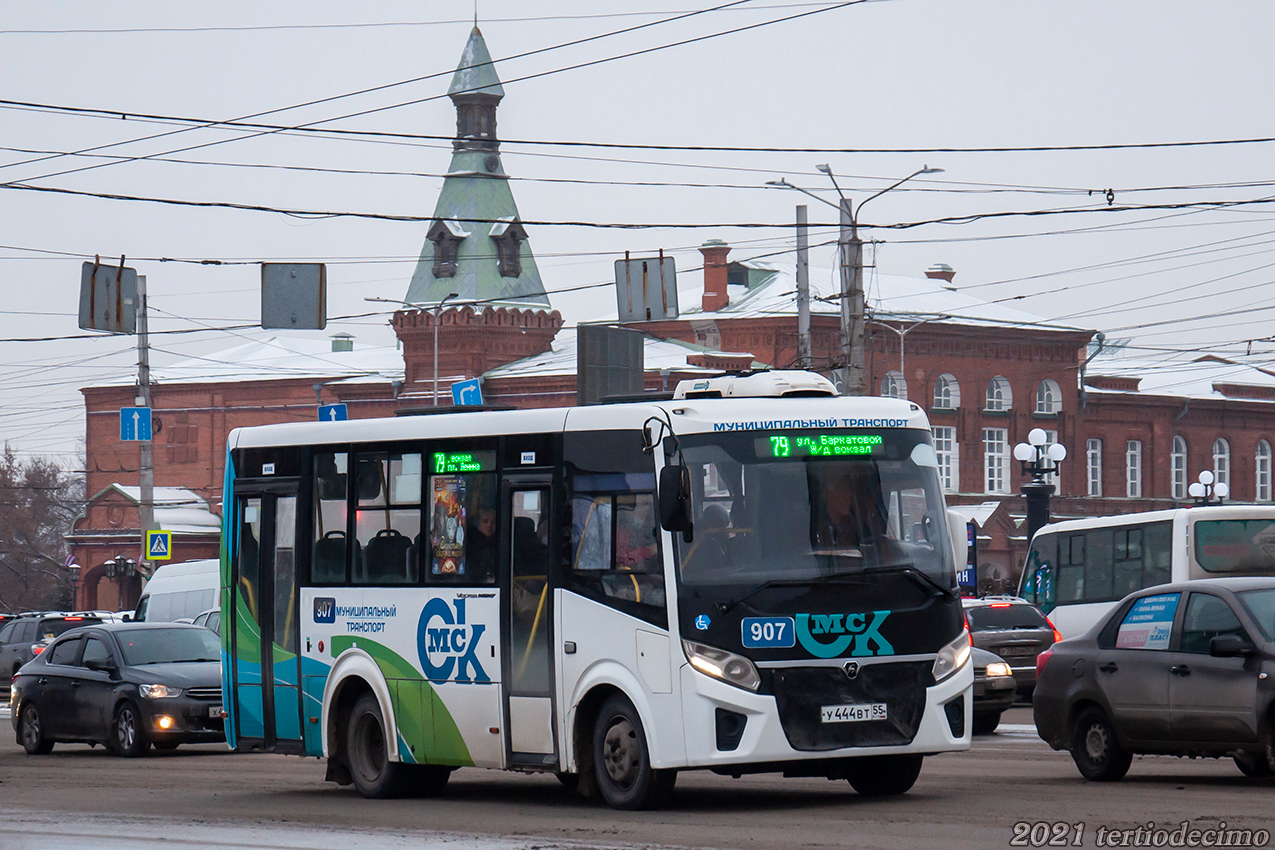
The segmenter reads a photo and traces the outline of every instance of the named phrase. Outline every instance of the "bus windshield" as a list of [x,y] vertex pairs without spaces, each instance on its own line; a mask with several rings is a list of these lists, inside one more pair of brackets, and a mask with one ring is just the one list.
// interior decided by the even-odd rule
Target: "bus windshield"
[[681,448],[692,478],[694,531],[690,544],[677,534],[680,581],[689,586],[749,584],[777,581],[817,581],[822,578],[875,571],[917,570],[948,589],[956,583],[935,453],[927,431],[901,430],[857,430],[712,433],[681,438]]

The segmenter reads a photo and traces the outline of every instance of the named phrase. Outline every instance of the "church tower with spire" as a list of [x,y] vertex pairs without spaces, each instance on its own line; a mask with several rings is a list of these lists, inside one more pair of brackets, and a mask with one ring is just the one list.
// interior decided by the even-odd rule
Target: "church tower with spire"
[[551,308],[501,160],[496,125],[496,108],[505,94],[478,26],[473,27],[448,91],[457,111],[457,126],[451,162],[404,302],[413,306],[394,315],[393,326],[404,347],[408,384],[419,390],[432,388],[435,308],[441,301],[460,302],[465,306],[445,306],[438,317],[440,378],[474,377],[496,366],[548,350],[563,320]]

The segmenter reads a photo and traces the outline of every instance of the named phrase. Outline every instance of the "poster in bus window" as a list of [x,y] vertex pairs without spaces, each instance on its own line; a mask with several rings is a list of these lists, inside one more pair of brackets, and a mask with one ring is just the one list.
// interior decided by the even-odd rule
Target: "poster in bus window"
[[467,481],[465,476],[432,476],[432,502],[430,531],[433,554],[431,570],[434,575],[465,575],[465,546]]

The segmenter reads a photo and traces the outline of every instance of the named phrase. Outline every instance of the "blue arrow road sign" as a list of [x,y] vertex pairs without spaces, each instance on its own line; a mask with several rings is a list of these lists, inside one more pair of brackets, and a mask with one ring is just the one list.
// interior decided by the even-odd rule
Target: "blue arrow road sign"
[[147,531],[147,560],[171,560],[171,531]]
[[454,405],[461,406],[479,405],[483,404],[480,381],[476,378],[454,383],[450,386]]
[[120,441],[150,441],[152,437],[152,409],[145,407],[120,408]]
[[318,417],[320,421],[344,421],[348,419],[347,404],[341,403],[339,404],[321,405],[318,409]]

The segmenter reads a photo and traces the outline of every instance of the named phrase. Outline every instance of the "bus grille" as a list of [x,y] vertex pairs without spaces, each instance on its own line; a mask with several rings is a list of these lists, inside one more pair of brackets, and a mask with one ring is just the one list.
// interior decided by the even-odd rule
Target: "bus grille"
[[[782,726],[790,745],[796,750],[817,751],[849,747],[871,747],[909,744],[915,736],[924,711],[926,686],[931,683],[932,662],[916,662],[864,664],[853,679],[840,667],[797,668],[775,669],[773,677],[773,689]],[[884,720],[822,723],[823,706],[864,705],[884,702],[888,717]]]

